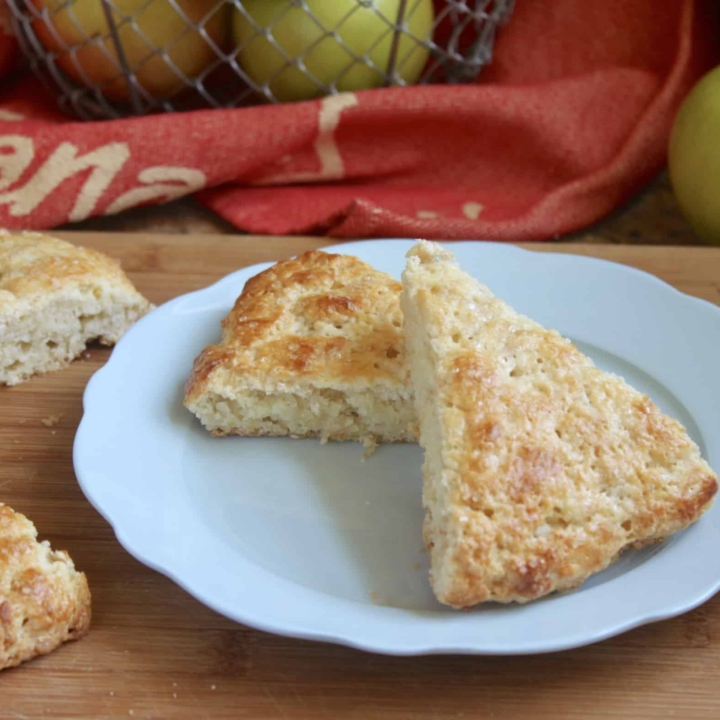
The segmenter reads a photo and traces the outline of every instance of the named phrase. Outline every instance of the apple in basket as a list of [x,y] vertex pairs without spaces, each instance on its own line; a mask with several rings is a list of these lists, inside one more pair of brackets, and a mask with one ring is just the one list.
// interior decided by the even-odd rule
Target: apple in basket
[[[229,5],[212,0],[112,0],[109,4],[117,31],[117,38],[128,67],[133,70],[139,84],[153,98],[164,98],[180,90],[186,85],[182,75],[193,80],[217,58],[215,52],[198,30],[192,28],[189,23],[201,23],[208,37],[219,46],[223,45],[230,22]],[[57,64],[70,76],[83,85],[98,86],[104,95],[114,100],[127,101],[130,95],[128,84],[122,74],[122,65],[101,0],[27,0],[44,13],[32,24],[36,34],[46,48],[57,54]],[[184,18],[173,6],[184,12]],[[169,63],[159,51],[167,56]]]
[[[418,80],[428,59],[429,51],[421,42],[430,40],[434,21],[433,0],[307,0],[302,4],[287,0],[241,0],[242,9],[234,10],[233,30],[239,64],[255,84],[268,87],[277,101],[292,101],[309,99],[324,95],[331,86],[341,92],[383,86],[393,55],[395,83],[412,84]],[[405,32],[400,33],[396,42],[393,28],[403,8]]]

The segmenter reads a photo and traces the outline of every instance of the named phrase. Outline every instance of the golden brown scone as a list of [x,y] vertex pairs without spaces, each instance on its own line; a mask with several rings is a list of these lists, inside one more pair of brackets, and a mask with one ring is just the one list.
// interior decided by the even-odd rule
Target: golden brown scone
[[319,437],[323,440],[360,440],[370,447],[376,442],[416,440],[414,409],[404,359],[404,343],[399,303],[400,283],[354,257],[310,251],[294,259],[282,261],[249,280],[223,324],[222,341],[205,349],[196,360],[186,388],[185,404],[214,435],[227,435]]
[[91,615],[91,597],[85,575],[75,570],[72,560],[65,551],[53,551],[47,542],[38,542],[36,529],[31,521],[0,502],[0,669],[12,667],[37,656],[49,653],[65,642],[81,638],[89,630]]
[[424,477],[425,537],[431,556],[431,580],[438,600],[461,609],[484,601],[523,602],[557,591],[575,587],[613,562],[626,547],[637,547],[666,538],[693,523],[709,507],[718,489],[717,478],[681,425],[618,377],[601,371],[570,342],[517,313],[457,266],[451,253],[434,243],[419,243],[409,252],[402,298],[408,354],[420,423],[420,441],[425,451]]
[[116,261],[96,251],[82,248],[49,236],[33,232],[12,234],[0,230],[0,384],[16,385],[36,373],[56,370],[66,365],[84,350],[88,341],[98,339],[104,344],[113,345],[132,324],[152,307],[134,288]]

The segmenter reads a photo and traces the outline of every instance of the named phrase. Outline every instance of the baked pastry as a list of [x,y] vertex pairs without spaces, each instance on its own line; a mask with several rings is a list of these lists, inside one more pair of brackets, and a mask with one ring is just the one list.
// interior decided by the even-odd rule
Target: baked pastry
[[85,575],[75,570],[72,560],[66,552],[52,550],[48,542],[38,542],[36,530],[32,522],[23,515],[0,503],[0,669],[12,667],[37,656],[49,653],[65,642],[81,638],[89,629],[91,617],[91,597]]
[[224,322],[221,343],[207,347],[197,358],[186,387],[185,404],[214,435],[318,437],[325,440],[360,440],[370,449],[376,442],[415,441],[417,430],[406,365],[399,298],[401,287],[394,279],[351,256],[312,251],[281,262],[250,279]]
[[136,291],[116,261],[96,251],[75,246],[67,242],[39,233],[12,234],[2,231],[0,235],[0,384],[16,385],[36,373],[56,370],[66,365],[84,350],[88,341],[98,339],[104,344],[113,345],[133,323],[150,309],[152,305]]
[[602,371],[560,335],[519,314],[459,268],[451,253],[437,244],[423,242],[411,248],[403,278],[403,307],[408,355],[420,426],[420,442],[425,452],[424,472],[425,538],[431,556],[431,581],[438,600],[461,609],[484,601],[523,602],[578,585],[613,562],[624,549],[660,541],[694,522],[708,509],[718,489],[717,478],[681,425],[618,377]]

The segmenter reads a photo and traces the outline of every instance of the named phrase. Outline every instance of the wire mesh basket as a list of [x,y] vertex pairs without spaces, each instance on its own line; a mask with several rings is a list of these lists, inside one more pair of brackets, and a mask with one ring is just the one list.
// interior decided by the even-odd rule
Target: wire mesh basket
[[474,81],[491,56],[495,32],[512,12],[513,0],[7,0],[13,15],[13,26],[32,68],[54,94],[63,112],[87,119],[112,118],[204,108],[238,107],[263,102],[289,102],[367,88],[444,82],[459,83]]

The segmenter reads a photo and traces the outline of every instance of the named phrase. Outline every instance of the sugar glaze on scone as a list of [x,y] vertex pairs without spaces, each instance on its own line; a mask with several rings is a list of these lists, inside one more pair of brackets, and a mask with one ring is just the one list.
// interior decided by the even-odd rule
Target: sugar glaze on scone
[[659,541],[695,522],[709,507],[718,489],[716,476],[682,426],[618,377],[600,370],[568,340],[519,314],[458,267],[449,251],[434,243],[420,243],[409,252],[402,296],[407,346],[420,424],[420,441],[425,451],[424,476],[425,536],[431,555],[431,583],[440,602],[463,608],[485,601],[524,602],[555,591],[573,588],[614,561],[624,549]]
[[53,551],[47,541],[38,542],[36,530],[32,522],[23,515],[0,502],[0,669],[12,667],[38,656],[49,653],[65,642],[81,638],[89,630],[91,618],[91,598],[85,574],[75,570],[73,562],[65,551]]
[[405,354],[399,298],[401,287],[394,279],[351,256],[312,251],[277,264],[249,280],[223,324],[222,341],[205,349],[196,360],[186,388],[185,404],[214,435],[318,437],[324,440],[359,440],[371,447],[375,442],[416,441],[417,430]]
[[60,369],[80,354],[89,341],[97,339],[104,344],[113,345],[132,324],[151,308],[151,304],[137,292],[116,261],[94,250],[78,247],[67,242],[39,233],[23,233],[13,234],[0,231],[0,383],[15,385],[38,373]]

